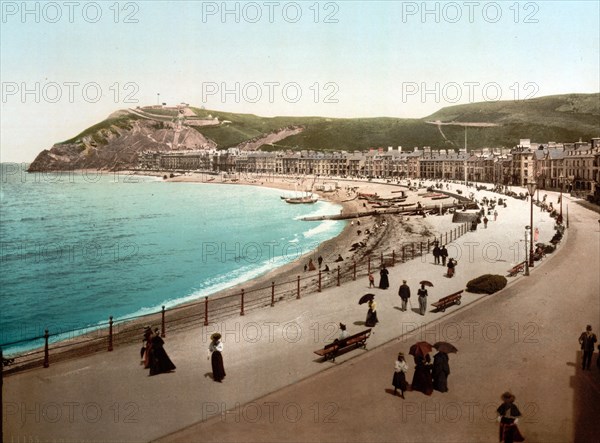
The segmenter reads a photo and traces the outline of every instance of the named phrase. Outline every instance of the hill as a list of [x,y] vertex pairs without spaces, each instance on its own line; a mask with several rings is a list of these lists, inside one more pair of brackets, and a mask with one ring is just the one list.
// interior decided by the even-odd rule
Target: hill
[[360,150],[372,147],[403,146],[410,149],[416,146],[430,146],[434,148],[463,147],[466,125],[469,148],[494,147],[511,147],[521,138],[529,138],[539,142],[584,140],[600,135],[600,93],[559,95],[519,101],[482,102],[448,107],[422,119],[376,118],[275,117],[271,118],[190,107],[180,109],[148,107],[117,111],[103,121],[85,130],[71,139],[54,145],[51,149],[42,151],[31,165],[30,170],[56,170],[77,167],[120,169],[135,165],[138,153],[145,150],[189,150],[205,148],[229,148],[275,150],[288,148],[298,150]]

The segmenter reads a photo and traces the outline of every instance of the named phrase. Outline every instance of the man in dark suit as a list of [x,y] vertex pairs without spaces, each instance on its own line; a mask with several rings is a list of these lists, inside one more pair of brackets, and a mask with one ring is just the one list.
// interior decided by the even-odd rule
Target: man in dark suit
[[591,362],[594,349],[597,339],[596,335],[592,331],[592,326],[587,324],[586,330],[580,335],[579,340],[583,354],[582,366],[582,370],[590,370]]
[[403,284],[400,286],[399,291],[398,293],[402,301],[402,306],[401,310],[406,312],[407,304],[407,303],[410,297],[410,289],[408,285],[406,280],[403,280]]

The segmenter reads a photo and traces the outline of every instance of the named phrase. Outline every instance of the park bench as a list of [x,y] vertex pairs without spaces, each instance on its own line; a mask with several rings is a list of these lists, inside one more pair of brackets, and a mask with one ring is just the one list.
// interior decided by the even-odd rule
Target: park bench
[[446,308],[455,304],[460,306],[463,289],[457,292],[442,298],[436,302],[431,304],[436,308],[437,311],[445,312]]
[[337,339],[323,348],[313,352],[322,357],[324,362],[325,361],[331,358],[334,363],[336,357],[340,352],[348,350],[352,348],[362,347],[366,350],[366,342],[371,333],[371,328],[350,336],[342,340]]
[[524,271],[525,265],[525,261],[523,261],[507,271],[510,277],[515,276],[519,273]]

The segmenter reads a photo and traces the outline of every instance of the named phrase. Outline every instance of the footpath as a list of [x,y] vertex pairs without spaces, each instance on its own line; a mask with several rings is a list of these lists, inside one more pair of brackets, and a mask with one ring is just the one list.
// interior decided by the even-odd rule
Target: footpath
[[[431,435],[419,428],[429,429],[430,423],[417,420],[417,427],[410,431],[397,418],[390,422],[387,403],[394,402],[391,410],[399,413],[400,400],[384,392],[390,387],[394,357],[398,350],[406,352],[415,339],[455,341],[460,353],[451,357],[450,399],[461,378],[462,401],[469,398],[496,402],[502,390],[512,388],[520,401],[523,382],[549,385],[541,393],[549,400],[554,377],[548,377],[549,362],[559,362],[552,346],[563,341],[569,345],[560,349],[560,375],[573,374],[576,354],[573,344],[586,322],[597,323],[598,305],[598,226],[586,210],[571,208],[573,231],[568,233],[569,252],[573,236],[589,256],[583,258],[573,251],[568,272],[555,264],[567,261],[563,246],[529,277],[509,277],[510,286],[501,295],[487,296],[464,293],[461,305],[448,308],[445,313],[433,313],[431,304],[440,298],[465,288],[466,281],[487,272],[504,275],[513,265],[524,260],[523,227],[529,223],[529,202],[508,198],[508,208],[500,208],[498,220],[465,235],[448,246],[450,256],[458,259],[455,278],[445,278],[446,268],[433,264],[432,254],[389,268],[391,288],[369,290],[366,278],[296,300],[292,300],[201,328],[167,334],[165,347],[178,370],[152,377],[139,364],[139,344],[118,347],[112,353],[102,353],[10,376],[4,380],[4,441],[151,441],[173,433],[172,441],[228,440],[237,441],[289,440],[364,441],[433,441]],[[344,321],[351,335],[363,329],[367,307],[358,305],[359,297],[368,292],[376,293],[379,322],[368,342],[369,351],[358,349],[338,357],[335,363],[322,361],[312,352],[333,340],[338,335],[337,324]],[[310,422],[283,420],[279,428],[262,414],[254,423],[243,413],[235,427],[222,418],[270,394],[287,403],[313,400],[300,409],[302,416],[316,418]],[[223,335],[226,378],[223,384],[211,381],[207,349],[210,335],[218,330]],[[521,341],[544,333],[537,346],[525,346],[522,352],[533,353],[524,360],[502,344],[514,333]],[[534,225],[540,229],[539,241],[546,242],[552,237],[554,221],[534,206]],[[425,279],[431,281],[428,311],[424,317],[416,313],[418,281]],[[401,312],[397,289],[404,278],[412,289],[412,310]],[[546,293],[546,286],[574,293],[583,277],[590,281],[584,292],[565,305],[565,295]],[[435,221],[439,233],[453,227],[450,214]],[[493,333],[491,322],[500,323],[502,340],[489,343]],[[565,395],[560,405],[548,400],[565,417],[564,409],[574,403]],[[465,326],[486,340],[465,342]],[[485,440],[491,426],[486,422],[486,430],[467,440]],[[403,428],[402,438],[392,435],[392,423]],[[336,426],[323,426],[326,418],[336,418]],[[482,191],[475,195],[498,198],[498,194]],[[538,395],[530,395],[529,401],[543,406]],[[466,441],[451,435],[443,441]],[[426,324],[434,328],[421,337]],[[523,291],[532,293],[526,298],[518,295]],[[390,434],[376,430],[388,426]],[[561,328],[553,328],[555,321],[561,321]],[[595,283],[595,299],[589,294]],[[461,433],[474,429],[468,425]]]

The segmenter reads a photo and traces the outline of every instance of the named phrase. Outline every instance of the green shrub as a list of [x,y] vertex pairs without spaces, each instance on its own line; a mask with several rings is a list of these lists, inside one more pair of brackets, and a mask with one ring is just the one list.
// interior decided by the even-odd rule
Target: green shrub
[[486,274],[469,281],[467,284],[467,288],[468,292],[475,293],[481,293],[492,294],[504,288],[507,284],[507,280],[504,276],[498,275]]

